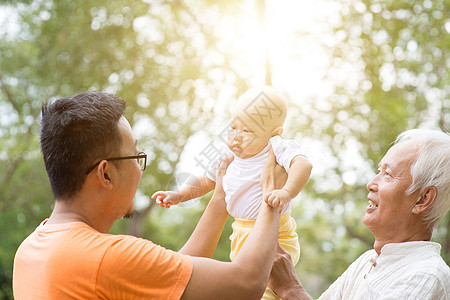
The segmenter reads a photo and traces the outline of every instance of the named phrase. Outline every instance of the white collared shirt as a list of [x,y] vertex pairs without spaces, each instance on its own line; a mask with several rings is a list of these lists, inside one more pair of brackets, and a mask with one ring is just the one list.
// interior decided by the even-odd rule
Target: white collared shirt
[[441,257],[440,252],[441,247],[438,243],[426,241],[413,241],[415,242],[394,243],[385,245],[381,250],[380,257],[374,250],[370,250],[361,255],[322,295],[319,300],[343,299],[347,300],[356,299],[383,300],[416,299],[425,300],[432,299],[446,300],[450,299],[450,269]]

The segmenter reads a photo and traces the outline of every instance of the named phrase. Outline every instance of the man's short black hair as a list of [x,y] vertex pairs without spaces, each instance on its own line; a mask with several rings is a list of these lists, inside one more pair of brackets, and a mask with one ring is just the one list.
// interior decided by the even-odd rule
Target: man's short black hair
[[86,177],[85,170],[100,159],[119,155],[121,143],[118,127],[118,122],[124,112],[126,105],[123,100],[113,95],[101,92],[88,92],[69,97],[59,99],[50,104],[44,104],[42,108],[42,116],[40,141],[45,165],[55,199],[64,200],[74,195],[81,189]]

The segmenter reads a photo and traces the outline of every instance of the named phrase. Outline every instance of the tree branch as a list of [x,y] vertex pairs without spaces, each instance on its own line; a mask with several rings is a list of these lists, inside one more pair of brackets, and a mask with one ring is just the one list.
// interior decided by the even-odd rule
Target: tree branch
[[190,7],[184,3],[185,2],[178,0],[174,0],[176,1],[171,2],[173,6],[174,5],[182,7],[185,11],[193,20],[200,28],[201,32],[206,36],[208,37],[208,40],[210,40],[214,41],[214,50],[223,56],[224,60],[223,66],[227,66],[227,67],[236,77],[239,81],[244,81],[245,83],[245,78],[241,77],[238,72],[231,68],[231,63],[226,54],[220,50],[217,46],[215,35],[206,29],[210,27],[205,26],[190,9]]
[[[2,184],[6,185],[9,182],[20,163],[23,161],[23,156],[20,156],[13,160],[13,161],[8,168],[5,173],[2,179]],[[29,147],[30,145],[29,141],[31,137],[32,133],[32,129],[35,123],[40,111],[38,109],[32,116],[34,120],[28,128],[25,136],[23,139],[25,145],[28,145],[24,147]]]
[[0,72],[0,87],[3,92],[5,95],[7,100],[19,114],[20,111],[20,106],[15,102],[11,93],[8,88],[4,83],[2,74]]
[[[450,255],[450,230],[447,230],[445,237],[445,244],[443,246],[444,253],[447,255]],[[447,229],[450,228],[450,218],[448,218],[447,223]]]
[[440,128],[443,132],[450,132],[450,127],[447,127],[447,125],[445,121],[446,113],[448,113],[448,111],[446,112],[444,107],[442,104],[440,115],[439,121],[438,121]]
[[142,224],[148,214],[154,206],[156,202],[151,200],[149,204],[146,208],[141,211],[135,211],[135,212],[132,219],[131,220],[130,224],[127,229],[127,233],[134,236],[138,237],[142,237],[142,231],[143,227]]

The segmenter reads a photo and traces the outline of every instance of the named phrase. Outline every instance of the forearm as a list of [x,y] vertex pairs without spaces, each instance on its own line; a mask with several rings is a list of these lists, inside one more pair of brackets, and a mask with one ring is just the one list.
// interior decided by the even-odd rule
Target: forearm
[[[232,299],[237,300],[260,299],[264,292],[268,279],[275,253],[276,240],[278,235],[277,229],[278,225],[279,217],[275,210],[263,203],[260,210],[255,226],[237,256],[233,262],[221,262],[201,257],[193,257],[194,268],[191,277],[182,297],[182,299],[193,299],[197,300],[210,299],[225,300]],[[210,205],[216,201],[211,200]],[[205,212],[204,216],[208,214]]]
[[[197,257],[193,257],[194,268],[191,277],[181,299],[193,299],[197,300],[206,299],[240,299],[244,300],[251,299],[260,299],[266,287],[274,258],[278,235],[279,216],[276,210],[270,207],[266,203],[262,203],[259,214],[253,229],[233,262],[223,262]],[[262,190],[266,193],[270,191],[275,187],[280,188],[284,183],[286,173],[274,173],[276,167],[274,153],[269,153],[269,161],[273,164],[266,164],[261,176]],[[225,221],[221,213],[216,211],[217,207],[225,209],[224,194],[220,178],[217,182],[214,198],[209,203],[216,213],[212,214],[205,213],[203,217],[220,224],[222,229]],[[282,183],[278,184],[280,178],[284,179]],[[194,241],[195,231],[190,241]],[[196,230],[200,235],[199,226]],[[213,243],[217,244],[218,237]],[[207,221],[204,225],[209,226]]]
[[179,189],[178,192],[180,196],[180,202],[183,202],[200,197],[208,193],[214,189],[215,183],[206,176],[202,175],[194,178],[190,180]]
[[[270,273],[271,268],[275,255],[277,245],[279,217],[277,210],[269,206],[264,201],[261,205],[260,210],[255,225],[235,259],[234,263],[240,266],[247,271],[250,278],[254,278],[265,284],[267,283]],[[257,268],[251,266],[258,266]]]
[[183,254],[202,257],[212,257],[228,216],[224,199],[224,195],[215,193],[210,201],[194,231],[189,239],[184,246],[179,252]]
[[268,286],[280,297],[285,300],[312,300],[311,296],[306,292],[301,283],[297,275],[290,255],[278,244],[276,256],[272,267],[271,274],[269,279]]
[[288,289],[279,295],[283,300],[313,300],[313,298],[305,291],[303,287],[301,287],[296,286]]
[[226,263],[225,262],[207,261],[203,258],[193,258],[194,262],[194,269],[189,283],[182,298],[185,299],[240,299],[244,300],[251,299],[260,299],[264,291],[268,281],[269,275],[275,254],[276,242],[278,234],[278,228],[279,216],[277,212],[266,204],[262,203],[259,215],[254,227],[234,261]]
[[296,156],[291,164],[287,180],[283,188],[289,192],[292,198],[296,197],[304,187],[309,179],[312,169],[312,165],[306,157],[302,156]]

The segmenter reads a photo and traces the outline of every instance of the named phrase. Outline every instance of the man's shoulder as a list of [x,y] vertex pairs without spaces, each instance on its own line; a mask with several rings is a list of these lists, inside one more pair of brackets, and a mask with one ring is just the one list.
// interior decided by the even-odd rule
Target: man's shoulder
[[81,222],[64,224],[56,226],[40,226],[22,243],[21,247],[27,250],[31,249],[34,252],[41,250],[46,255],[57,260],[61,259],[63,260],[67,257],[71,257],[70,261],[75,261],[78,257],[82,260],[97,260],[104,255],[105,252],[112,248],[118,248],[125,253],[134,248],[134,245],[141,245],[146,244],[147,247],[155,245],[147,240],[128,235],[118,235],[102,233]]
[[125,254],[129,255],[132,254],[142,253],[155,250],[165,250],[164,248],[155,244],[149,240],[130,235],[120,235],[103,233],[87,228],[74,228],[71,233],[67,235],[67,245],[72,244],[73,247],[81,247],[83,248],[82,252],[98,252],[102,254],[108,252],[112,255],[121,256]]
[[436,254],[437,255],[426,255],[421,259],[416,259],[416,261],[412,263],[417,272],[425,275],[427,274],[431,276],[435,276],[438,278],[446,278],[450,285],[450,269],[449,267],[441,256]]
[[415,241],[413,242],[409,242],[394,244],[387,244],[382,250],[382,256],[387,253],[387,260],[393,263],[404,264],[406,267],[413,266],[417,272],[429,272],[450,273],[450,269],[443,259],[440,254],[441,247],[438,243],[427,241]]
[[443,259],[440,255],[440,245],[436,243],[424,241],[402,243],[389,245],[383,253],[388,254],[380,261],[380,265],[384,266],[384,273],[390,273],[390,285],[393,289],[397,286],[412,286],[419,287],[423,290],[450,290],[450,269]]

